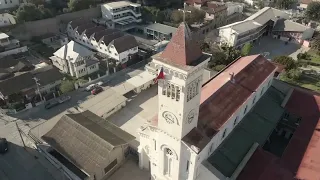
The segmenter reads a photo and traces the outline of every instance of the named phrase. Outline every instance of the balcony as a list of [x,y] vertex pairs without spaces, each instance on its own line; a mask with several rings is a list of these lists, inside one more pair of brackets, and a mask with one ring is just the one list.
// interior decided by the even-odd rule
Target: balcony
[[141,14],[140,7],[136,7],[128,6],[126,7],[125,7],[114,9],[110,12],[113,14],[116,14],[120,12],[129,11],[131,11],[137,14]]

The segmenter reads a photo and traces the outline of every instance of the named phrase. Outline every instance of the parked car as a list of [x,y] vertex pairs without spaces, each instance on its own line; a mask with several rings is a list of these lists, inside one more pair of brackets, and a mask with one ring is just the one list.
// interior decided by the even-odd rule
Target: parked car
[[100,86],[98,86],[94,88],[91,92],[92,95],[95,95],[103,91],[103,88]]
[[60,104],[58,100],[54,99],[55,100],[51,100],[45,103],[45,107],[46,109],[50,109]]
[[104,84],[102,83],[104,82],[100,81],[94,84],[91,84],[86,87],[86,91],[91,91],[95,88]]
[[7,138],[0,138],[0,154],[5,154],[8,150],[8,143],[6,139]]
[[58,101],[60,104],[65,102],[71,100],[71,96],[62,96],[58,98]]

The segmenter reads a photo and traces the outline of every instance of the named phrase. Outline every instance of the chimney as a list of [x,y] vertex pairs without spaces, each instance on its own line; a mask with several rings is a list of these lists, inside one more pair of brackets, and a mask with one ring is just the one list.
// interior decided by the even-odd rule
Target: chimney
[[235,83],[234,72],[230,73],[229,72],[230,78],[231,83]]

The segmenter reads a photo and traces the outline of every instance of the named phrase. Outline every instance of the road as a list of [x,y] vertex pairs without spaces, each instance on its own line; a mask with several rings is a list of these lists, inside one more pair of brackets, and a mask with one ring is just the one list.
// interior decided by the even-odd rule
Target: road
[[[46,110],[43,104],[28,110],[11,116],[25,121],[29,123],[31,123],[38,120],[47,120],[68,109],[77,105],[80,101],[84,101],[92,97],[94,95],[92,95],[88,92],[84,91],[84,88],[81,88],[68,94],[69,95],[71,96],[71,100],[58,106],[51,108],[53,109]],[[142,72],[145,64],[146,64],[146,62],[142,62],[134,65],[128,68],[127,72],[117,72],[117,73],[115,77],[111,79],[107,77],[101,80],[102,81],[104,82],[103,87],[105,88],[114,86],[118,84],[120,84],[131,77],[132,77]]]

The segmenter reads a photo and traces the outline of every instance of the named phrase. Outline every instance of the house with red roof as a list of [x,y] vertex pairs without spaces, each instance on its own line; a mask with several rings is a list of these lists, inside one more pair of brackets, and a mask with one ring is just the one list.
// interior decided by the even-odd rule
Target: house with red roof
[[320,146],[319,136],[320,128],[320,95],[301,88],[296,87],[273,78],[278,68],[261,55],[248,56],[237,59],[202,86],[201,82],[204,68],[210,59],[211,55],[202,52],[192,36],[187,24],[181,23],[165,50],[153,56],[152,65],[157,68],[161,74],[158,79],[158,114],[138,130],[140,137],[140,144],[138,148],[140,168],[149,170],[152,179],[157,180],[167,179],[178,180],[182,179],[213,180],[235,179],[244,180],[292,180],[297,179],[316,180],[320,178],[320,159],[316,156]]

